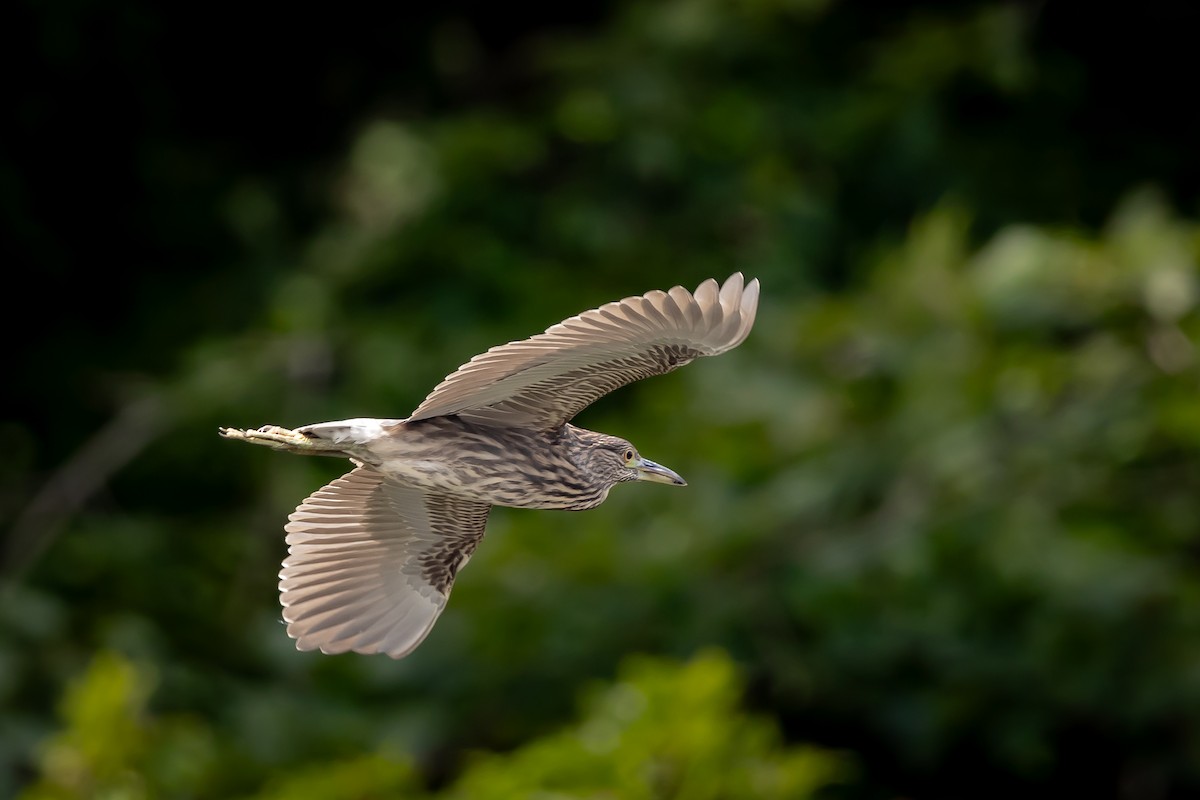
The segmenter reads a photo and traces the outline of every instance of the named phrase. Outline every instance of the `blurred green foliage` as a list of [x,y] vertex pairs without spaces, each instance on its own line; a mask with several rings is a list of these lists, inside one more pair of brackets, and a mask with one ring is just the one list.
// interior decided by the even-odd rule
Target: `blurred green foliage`
[[[522,55],[525,82],[507,100],[367,117],[337,168],[313,167],[322,202],[312,225],[296,223],[292,183],[235,175],[213,214],[239,249],[181,292],[148,279],[137,314],[111,342],[49,336],[15,375],[53,425],[4,422],[8,575],[0,606],[0,794],[58,797],[606,796],[636,797],[973,796],[1077,792],[1129,798],[1185,797],[1200,792],[1200,413],[1196,343],[1200,333],[1200,227],[1153,189],[1126,182],[1113,194],[1090,191],[1113,175],[1057,117],[1085,90],[1088,65],[1036,49],[1037,13],[1021,5],[925,6],[878,16],[823,2],[675,0],[629,6],[587,35],[549,37]],[[759,323],[738,351],[618,392],[582,414],[580,425],[621,435],[687,477],[690,488],[628,487],[582,515],[499,509],[432,637],[406,660],[296,653],[279,622],[275,585],[286,513],[344,464],[282,457],[219,441],[215,427],[405,414],[457,363],[615,297],[727,275],[737,268],[764,281]],[[456,27],[431,38],[431,56],[447,85],[489,71]],[[596,680],[602,682],[573,724],[572,701]],[[743,708],[733,666],[709,647],[728,652],[749,684]]]
[[[349,800],[404,797],[455,798],[579,797],[666,798],[713,800],[720,798],[781,798],[801,800],[847,771],[843,758],[811,749],[784,748],[774,724],[738,711],[740,689],[731,660],[712,650],[683,665],[639,658],[623,668],[617,683],[593,690],[580,723],[559,733],[546,735],[505,756],[476,754],[452,786],[431,796],[419,790],[409,762],[397,754],[373,753],[330,763],[316,763],[272,780],[254,800],[284,799]],[[67,800],[74,798],[208,797],[206,776],[219,768],[213,732],[190,721],[152,718],[147,713],[147,693],[153,674],[112,653],[101,653],[66,694],[62,710],[64,729],[44,745],[39,760],[40,780],[21,794],[21,800]]]
[[139,798],[204,796],[212,772],[217,768],[215,735],[198,721],[184,717],[167,720],[151,718],[146,707],[155,681],[153,669],[139,668],[117,653],[106,651],[97,654],[85,673],[68,686],[61,704],[62,730],[41,744],[37,761],[41,779],[20,795],[27,800],[65,800],[69,798]]

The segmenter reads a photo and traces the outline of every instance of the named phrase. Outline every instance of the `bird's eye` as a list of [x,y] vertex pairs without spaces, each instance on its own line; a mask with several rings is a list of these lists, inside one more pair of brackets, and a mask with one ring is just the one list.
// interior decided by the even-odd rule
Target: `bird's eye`
[[627,449],[624,454],[624,461],[629,462],[633,460],[635,455],[633,449]]

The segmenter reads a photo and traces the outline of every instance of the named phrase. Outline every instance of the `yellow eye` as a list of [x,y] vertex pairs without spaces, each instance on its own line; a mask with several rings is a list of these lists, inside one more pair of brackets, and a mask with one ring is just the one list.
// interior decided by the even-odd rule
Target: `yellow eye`
[[631,449],[627,449],[624,454],[624,459],[627,463],[634,459],[635,455],[634,451]]

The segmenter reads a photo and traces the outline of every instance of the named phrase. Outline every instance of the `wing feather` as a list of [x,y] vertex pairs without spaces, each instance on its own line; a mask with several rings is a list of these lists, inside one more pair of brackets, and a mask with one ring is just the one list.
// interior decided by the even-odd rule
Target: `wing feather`
[[488,504],[428,493],[387,480],[370,467],[360,466],[311,495],[290,516],[286,528],[289,554],[279,575],[284,620],[299,649],[339,652],[385,653],[397,659],[409,653],[424,639],[446,604],[457,571],[463,566],[482,538],[489,509]]
[[759,293],[758,280],[745,284],[741,273],[734,274],[721,286],[709,278],[692,293],[679,286],[613,302],[565,320],[528,339],[494,347],[470,360],[440,383],[414,412],[410,421],[454,414],[479,423],[547,429],[557,427],[602,396],[629,383],[673,370],[701,356],[717,355],[735,347],[747,337],[754,321]]

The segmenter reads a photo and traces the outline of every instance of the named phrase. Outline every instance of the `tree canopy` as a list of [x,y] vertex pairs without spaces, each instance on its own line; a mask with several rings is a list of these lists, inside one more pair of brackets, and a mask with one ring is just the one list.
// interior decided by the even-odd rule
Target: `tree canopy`
[[[1196,11],[1155,3],[1085,20],[1055,4],[835,4],[814,0],[585,5],[536,22],[465,5],[415,14],[351,15],[289,37],[262,11],[204,17],[136,5],[23,8],[20,58],[42,73],[13,99],[18,156],[0,168],[4,228],[32,289],[5,319],[16,350],[0,431],[6,449],[0,635],[0,793],[25,798],[951,797],[1076,792],[1119,798],[1187,797],[1200,791],[1200,495],[1198,129],[1183,82]],[[408,659],[296,653],[280,622],[276,585],[286,514],[345,465],[229,445],[216,426],[294,425],[357,416],[402,417],[467,357],[609,300],[739,271],[764,284],[757,327],[737,351],[622,390],[582,413],[580,424],[626,437],[688,478],[690,487],[619,486],[601,508],[580,514],[499,509],[431,637]]]

